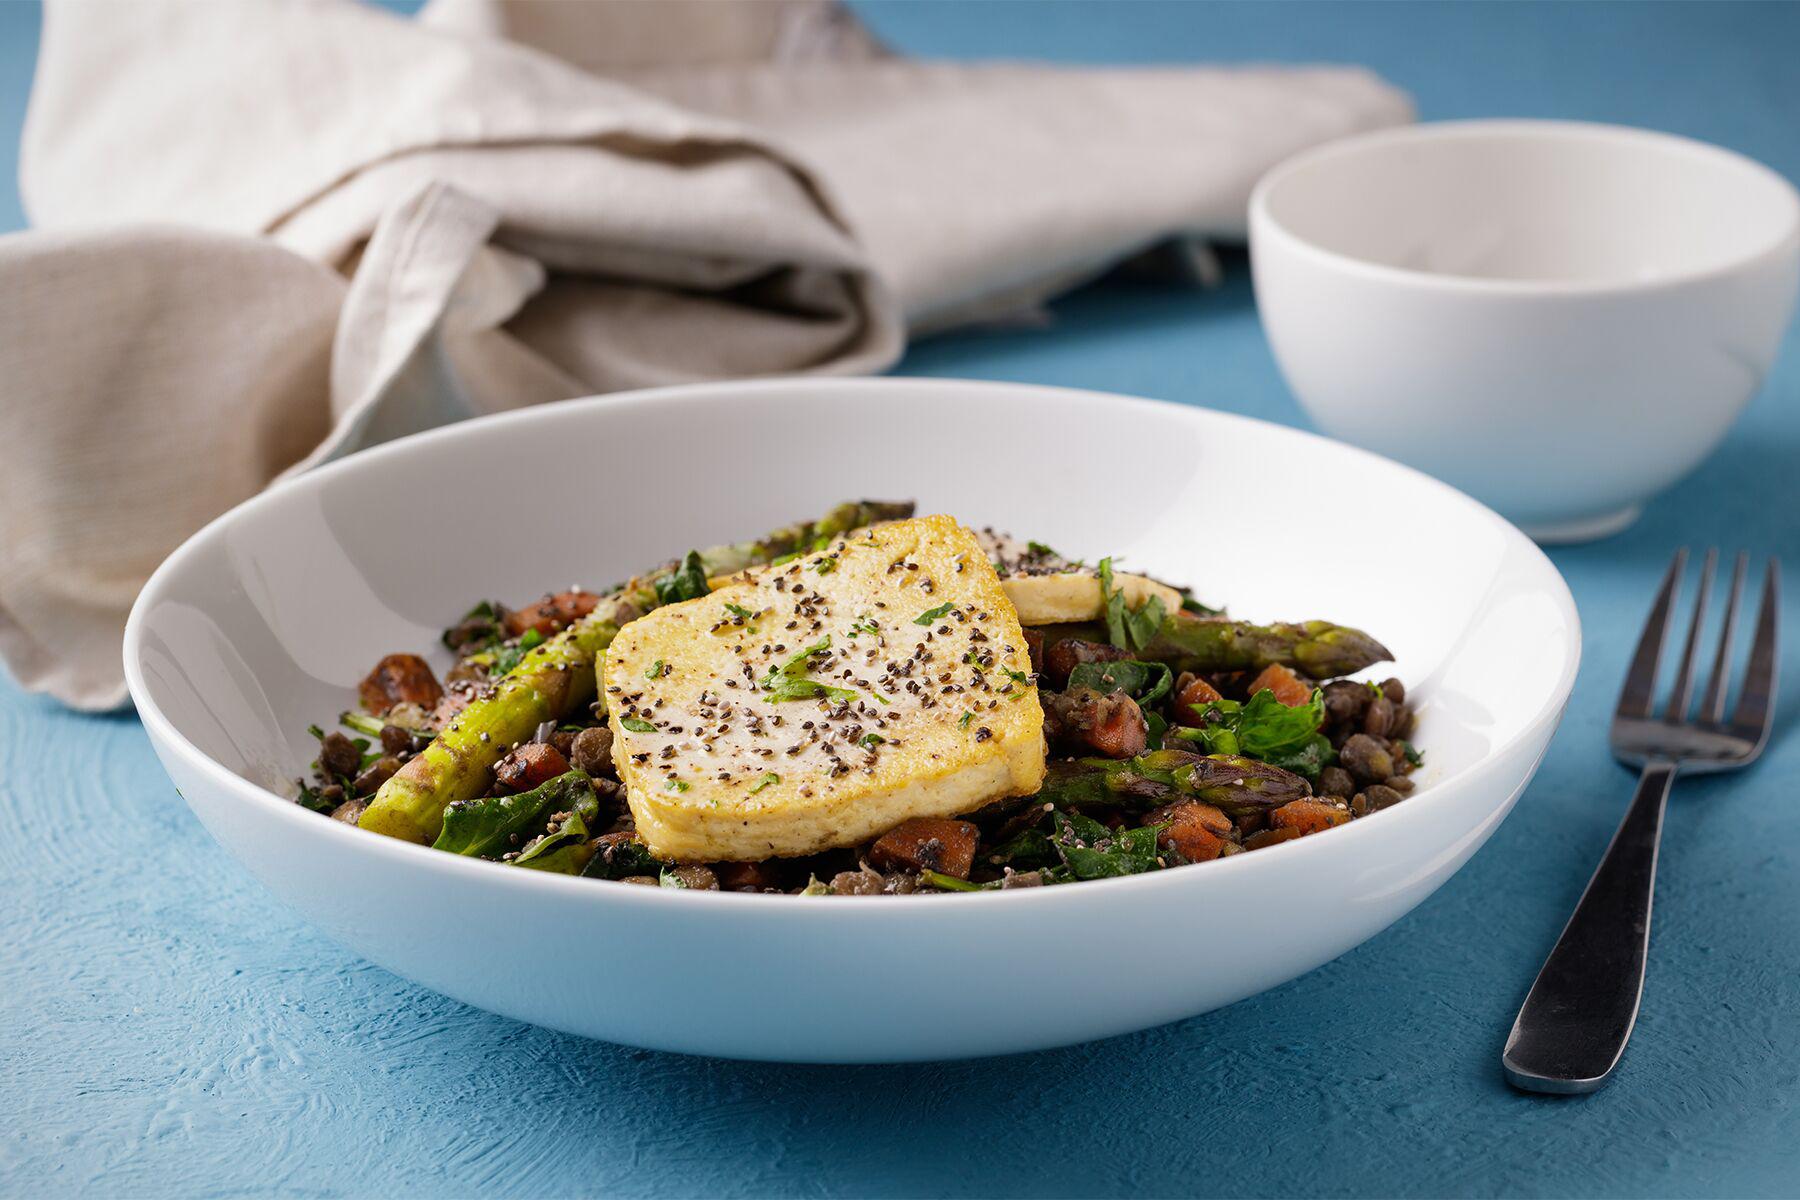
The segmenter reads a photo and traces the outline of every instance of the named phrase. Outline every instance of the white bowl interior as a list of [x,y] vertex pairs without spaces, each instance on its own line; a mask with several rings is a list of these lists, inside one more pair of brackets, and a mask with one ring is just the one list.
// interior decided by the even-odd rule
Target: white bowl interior
[[1768,250],[1791,235],[1800,216],[1793,188],[1772,171],[1742,156],[1691,140],[1643,131],[1559,122],[1470,122],[1429,125],[1348,140],[1277,171],[1266,191],[1267,212],[1277,224],[1303,242],[1350,259],[1422,273],[1480,279],[1558,283],[1632,283],[1682,276],[1723,268]]

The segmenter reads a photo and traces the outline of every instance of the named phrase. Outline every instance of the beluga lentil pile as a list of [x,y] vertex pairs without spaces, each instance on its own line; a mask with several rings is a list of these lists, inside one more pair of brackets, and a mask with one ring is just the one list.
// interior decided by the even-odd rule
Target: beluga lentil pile
[[1201,605],[1187,589],[937,516],[915,518],[911,502],[859,501],[750,541],[697,550],[609,589],[568,588],[517,608],[483,601],[459,618],[442,637],[452,661],[441,679],[421,653],[394,652],[376,664],[332,732],[312,727],[320,748],[297,802],[338,821],[497,864],[646,886],[817,895],[920,895],[1058,885],[1206,862],[1323,831],[1395,805],[1414,793],[1414,710],[1401,681],[1348,679],[1390,655],[1368,634],[1323,620],[1256,625]]

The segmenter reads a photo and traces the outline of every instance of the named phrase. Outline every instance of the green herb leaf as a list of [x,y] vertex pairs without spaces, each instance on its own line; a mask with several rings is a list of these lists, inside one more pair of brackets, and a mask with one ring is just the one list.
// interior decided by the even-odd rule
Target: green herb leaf
[[494,857],[512,848],[511,836],[523,833],[540,823],[548,813],[564,809],[575,810],[584,796],[591,801],[593,793],[587,776],[579,770],[572,770],[528,792],[454,802],[445,809],[442,829],[433,848],[467,856]]
[[769,772],[761,776],[756,784],[750,789],[749,794],[753,796],[771,785],[779,783],[781,779],[780,775],[774,772]]
[[955,607],[954,603],[947,602],[924,611],[914,618],[912,623],[921,626],[928,626],[951,611]]
[[821,576],[832,573],[836,569],[837,563],[836,558],[829,556],[822,556],[812,564],[812,569]]
[[1061,860],[1046,831],[1038,828],[1028,828],[988,853],[989,862],[997,866],[1010,866],[1017,870],[1027,870],[1054,864]]
[[1405,758],[1414,767],[1422,765],[1424,758],[1423,752],[1406,740],[1400,743]]
[[857,620],[850,628],[848,636],[854,639],[861,634],[879,635],[880,628],[877,622],[870,616],[864,615]]
[[1141,873],[1157,869],[1156,841],[1162,825],[1115,831],[1079,813],[1059,813],[1055,814],[1056,832],[1050,840],[1071,874],[1078,879],[1094,879]]
[[690,550],[676,570],[655,580],[653,586],[658,602],[664,605],[695,599],[708,594],[707,577],[698,551]]
[[665,785],[665,790],[680,793],[690,791],[690,785],[685,781],[678,779],[669,779]]
[[853,701],[860,698],[858,693],[852,690],[831,686],[805,676],[812,658],[831,649],[831,637],[827,635],[819,641],[801,650],[779,665],[771,668],[759,685],[775,702],[802,699],[826,698]]
[[565,821],[556,829],[550,830],[529,844],[510,865],[565,874],[579,874],[595,852],[589,842],[591,828],[599,819],[598,801],[591,788],[577,798]]
[[667,665],[663,659],[657,658],[644,673],[644,679],[653,681],[668,673]]
[[617,842],[603,842],[599,852],[592,857],[580,873],[585,877],[616,880],[634,876],[659,874],[666,864],[654,856],[643,842],[634,838]]
[[1097,570],[1105,606],[1105,621],[1110,642],[1116,646],[1134,652],[1142,649],[1152,641],[1163,624],[1165,612],[1161,599],[1153,595],[1134,611],[1127,606],[1123,591],[1114,587],[1111,557],[1100,559]]
[[1225,700],[1213,702],[1200,711],[1204,725],[1179,731],[1176,737],[1201,744],[1207,754],[1234,754],[1256,759],[1316,780],[1321,770],[1336,760],[1329,742],[1319,731],[1324,719],[1323,693],[1316,688],[1308,704],[1290,707],[1277,700],[1270,689],[1262,689],[1246,703]]
[[545,639],[536,628],[527,630],[513,645],[502,645],[493,651],[488,674],[493,677],[503,676],[514,670],[530,651],[543,643]]
[[872,749],[876,746],[885,743],[886,739],[875,733],[868,733],[858,740],[858,744],[868,749]]
[[1078,664],[1070,673],[1068,687],[1084,687],[1107,693],[1123,693],[1132,697],[1142,707],[1148,707],[1173,690],[1172,669],[1166,664],[1132,660],[1122,660],[1113,662],[1090,662]]
[[1060,557],[1057,552],[1046,544],[1033,540],[1027,540],[1027,550],[1033,555],[1045,557]]
[[920,881],[928,885],[945,891],[968,892],[978,892],[986,889],[982,885],[934,870],[926,869],[920,872]]
[[622,727],[632,732],[654,732],[657,728],[652,722],[636,717],[626,717],[621,720]]
[[966,729],[971,722],[973,717],[973,712],[965,712],[957,723],[958,729]]

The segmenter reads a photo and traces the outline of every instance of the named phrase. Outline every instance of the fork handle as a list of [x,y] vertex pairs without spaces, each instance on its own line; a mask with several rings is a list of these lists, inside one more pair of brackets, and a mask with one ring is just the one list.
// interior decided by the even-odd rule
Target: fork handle
[[1620,1060],[1637,1016],[1643,988],[1658,849],[1667,799],[1677,769],[1669,762],[1653,761],[1644,768],[1632,801],[1601,862],[1527,996],[1508,1039],[1502,1060],[1508,1082],[1524,1090],[1561,1094],[1593,1092],[1605,1084]]

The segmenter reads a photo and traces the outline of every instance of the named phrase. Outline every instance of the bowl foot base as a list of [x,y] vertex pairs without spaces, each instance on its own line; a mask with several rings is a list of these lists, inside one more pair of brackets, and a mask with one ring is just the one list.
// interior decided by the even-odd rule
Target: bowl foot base
[[1599,540],[1621,532],[1636,522],[1642,512],[1642,506],[1634,504],[1608,514],[1566,522],[1522,523],[1520,529],[1539,544],[1574,544]]

